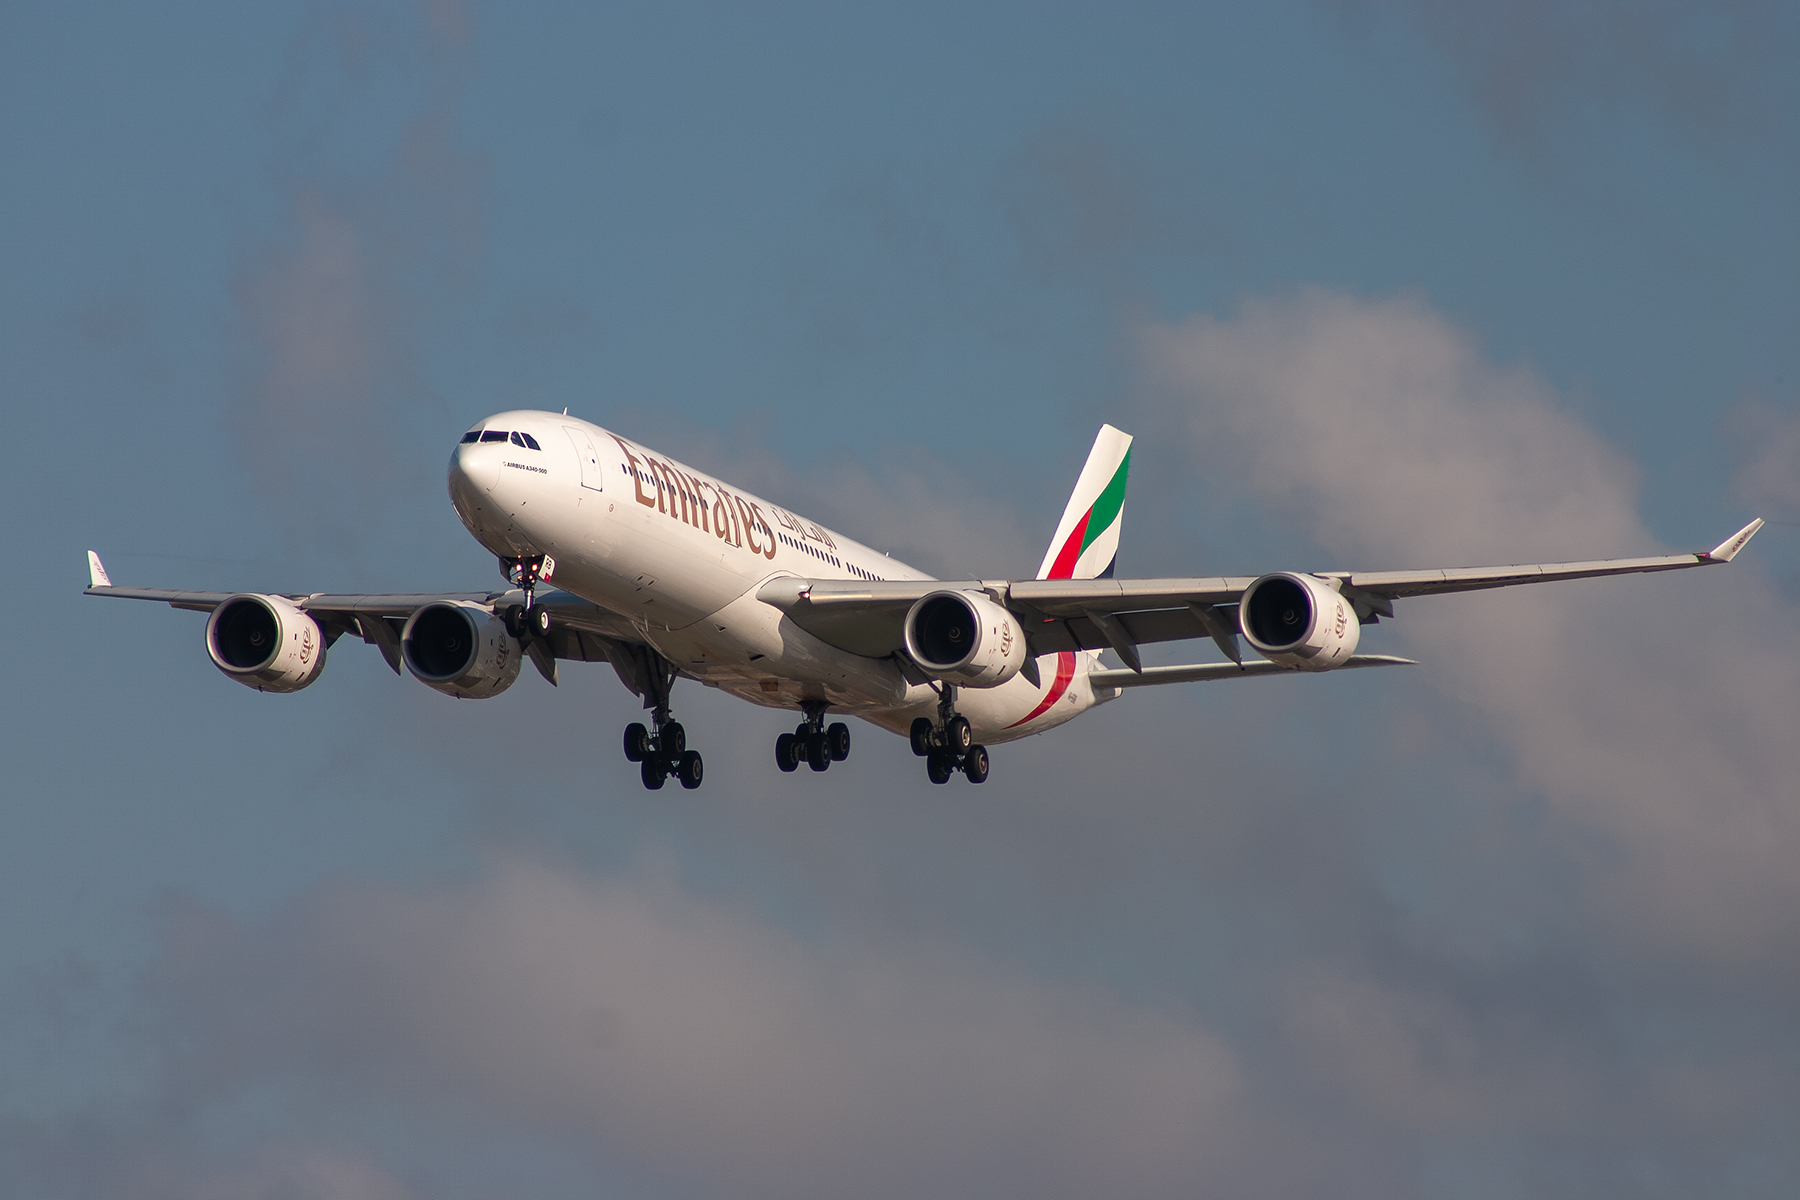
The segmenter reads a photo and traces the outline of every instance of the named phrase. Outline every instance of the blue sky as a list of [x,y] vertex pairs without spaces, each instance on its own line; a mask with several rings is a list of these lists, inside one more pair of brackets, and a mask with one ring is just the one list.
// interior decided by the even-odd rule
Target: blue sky
[[1120,571],[1147,574],[1423,565],[1709,547],[1753,515],[1800,522],[1800,25],[1779,5],[1325,2],[1245,6],[470,6],[466,5],[10,6],[0,13],[0,391],[8,420],[6,795],[0,813],[0,1179],[17,1195],[564,1196],[1203,1193],[1303,1196],[1788,1195],[1800,1070],[1795,720],[1800,717],[1800,538],[1773,524],[1730,571],[1406,605],[1364,645],[1423,659],[1418,671],[1158,690],[999,754],[984,789],[931,789],[903,745],[864,730],[846,767],[798,782],[767,762],[779,719],[688,688],[677,704],[710,769],[701,793],[645,795],[615,745],[634,703],[602,668],[460,704],[392,676],[369,647],[340,643],[321,682],[295,697],[258,697],[210,668],[195,615],[79,596],[89,546],[121,583],[294,591],[467,589],[498,579],[445,501],[442,465],[459,431],[492,410],[566,406],[939,572],[1030,573],[1099,422],[1138,434]]

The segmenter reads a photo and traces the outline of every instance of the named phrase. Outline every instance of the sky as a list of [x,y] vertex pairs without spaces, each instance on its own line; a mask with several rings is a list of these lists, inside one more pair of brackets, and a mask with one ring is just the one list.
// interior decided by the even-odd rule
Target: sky
[[[0,1194],[36,1198],[383,1200],[593,1197],[1788,1197],[1800,1182],[1800,305],[1800,23],[1790,5],[1679,0],[1278,0],[1264,5],[499,5],[429,2],[0,6],[0,408],[6,419],[0,822]],[[783,717],[679,684],[675,708],[709,766],[703,790],[645,793],[618,743],[638,704],[602,666],[465,704],[393,676],[369,646],[340,641],[319,683],[291,697],[251,693],[209,665],[198,615],[80,595],[89,547],[122,585],[289,591],[478,590],[500,576],[449,509],[442,470],[459,432],[492,411],[566,407],[940,575],[1031,575],[1099,424],[1136,435],[1119,572],[1155,576],[1546,561],[1707,549],[1758,514],[1772,521],[1730,569],[1400,602],[1362,648],[1420,660],[1408,669],[1139,690],[1047,736],[996,748],[989,782],[933,788],[903,742],[857,724],[853,756],[824,776],[779,774],[769,759]],[[1206,644],[1156,647],[1155,663],[1215,658]]]

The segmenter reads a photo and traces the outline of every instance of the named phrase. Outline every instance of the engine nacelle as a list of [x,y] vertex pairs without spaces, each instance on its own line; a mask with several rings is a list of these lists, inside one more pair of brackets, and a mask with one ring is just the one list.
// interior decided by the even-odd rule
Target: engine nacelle
[[1241,630],[1252,646],[1265,657],[1283,666],[1322,672],[1342,665],[1354,654],[1360,639],[1360,623],[1352,605],[1326,582],[1314,576],[1280,572],[1257,579],[1243,592],[1239,606]]
[[402,634],[402,656],[409,671],[420,681],[440,692],[460,698],[486,698],[499,694],[511,686],[519,674],[523,653],[520,643],[508,632],[502,619],[477,604],[469,602],[436,602],[419,607],[406,622]]
[[206,627],[206,645],[212,661],[226,676],[262,692],[293,693],[307,686],[321,674],[327,649],[322,629],[312,616],[284,597],[256,594],[240,594],[229,597],[213,610]]
[[904,624],[905,645],[914,662],[930,676],[962,686],[986,688],[998,686],[1016,676],[1028,657],[1024,630],[1014,615],[979,592],[944,590],[928,594],[912,605]]

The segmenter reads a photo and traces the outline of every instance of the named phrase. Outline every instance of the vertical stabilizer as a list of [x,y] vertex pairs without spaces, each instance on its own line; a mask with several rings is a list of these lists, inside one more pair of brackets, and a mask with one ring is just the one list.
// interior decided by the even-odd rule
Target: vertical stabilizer
[[1116,564],[1132,437],[1109,425],[1102,425],[1038,573],[1039,579],[1083,579],[1112,577]]

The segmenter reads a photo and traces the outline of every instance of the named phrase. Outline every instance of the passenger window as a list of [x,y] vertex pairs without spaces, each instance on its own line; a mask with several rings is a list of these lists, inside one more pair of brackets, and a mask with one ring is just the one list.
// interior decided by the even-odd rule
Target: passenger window
[[476,442],[480,437],[480,430],[472,430],[465,433],[460,440],[460,444],[464,444]]
[[506,442],[508,439],[508,431],[486,430],[481,435],[480,441],[484,443],[497,442]]

